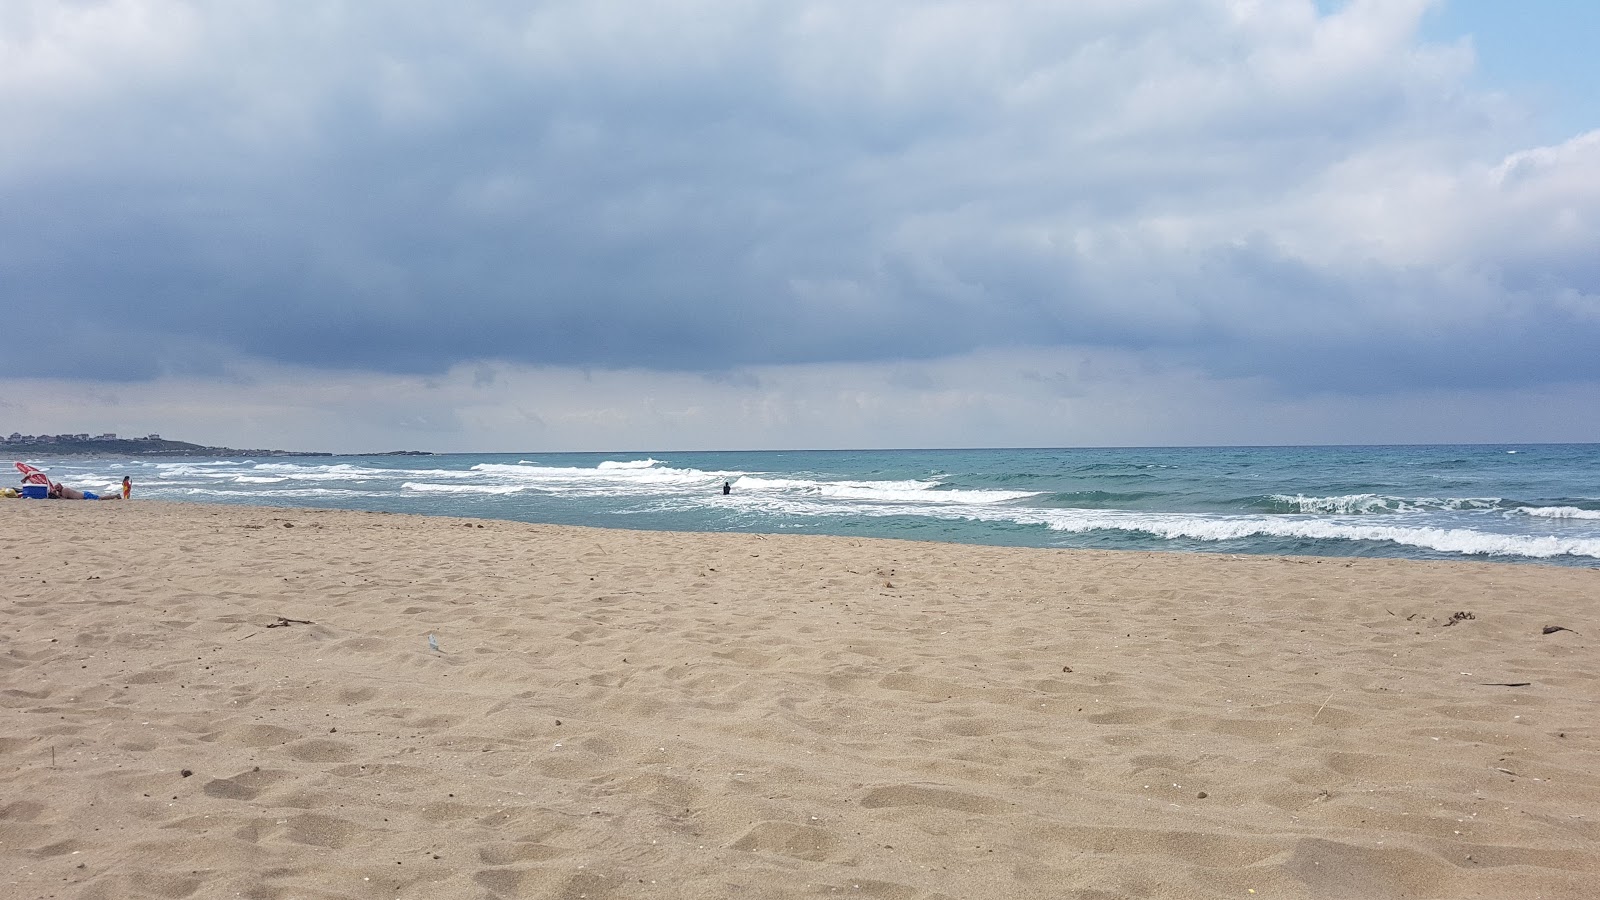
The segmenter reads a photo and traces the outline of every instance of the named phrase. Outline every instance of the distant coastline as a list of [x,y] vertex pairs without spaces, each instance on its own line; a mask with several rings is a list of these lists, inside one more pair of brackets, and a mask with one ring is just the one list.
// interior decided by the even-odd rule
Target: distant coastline
[[403,450],[361,454],[339,454],[323,451],[299,451],[276,449],[247,449],[201,445],[189,442],[163,439],[156,435],[138,438],[86,437],[79,435],[0,437],[0,446],[14,456],[89,457],[100,456],[203,456],[226,457],[331,457],[337,455],[389,456],[433,456],[431,451]]

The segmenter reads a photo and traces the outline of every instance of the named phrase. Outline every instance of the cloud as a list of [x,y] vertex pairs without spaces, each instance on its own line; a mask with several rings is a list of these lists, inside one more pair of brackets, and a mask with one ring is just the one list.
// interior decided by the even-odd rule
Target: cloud
[[0,418],[31,423],[27,431],[148,433],[224,446],[359,452],[405,449],[470,452],[1010,446],[1109,446],[1348,443],[1353,434],[1370,443],[1592,441],[1590,419],[1563,413],[1600,404],[1600,385],[1575,383],[1481,390],[1393,387],[1379,398],[1350,392],[1290,393],[1262,377],[1217,377],[1166,354],[1071,347],[962,354],[937,360],[751,367],[713,376],[685,372],[539,367],[497,361],[492,381],[481,377],[484,364],[464,364],[432,376],[337,372],[258,364],[236,365],[227,380],[165,377],[107,388],[80,380],[19,380],[0,403]]
[[[1530,149],[1505,98],[1467,91],[1471,47],[1421,42],[1422,0],[1355,0],[1327,13],[1309,0],[1096,0],[1092,2],[672,2],[635,6],[571,2],[209,7],[157,0],[19,4],[0,26],[0,185],[0,307],[11,321],[46,321],[53,339],[16,342],[0,359],[0,377],[128,382],[226,376],[238,362],[407,379],[496,362],[532,369],[713,373],[735,387],[740,373],[772,367],[875,366],[1073,347],[1116,355],[1150,353],[1210,380],[1248,379],[1280,394],[1518,388],[1600,381],[1600,268],[1592,258],[1600,222],[1600,132]],[[416,422],[454,429],[452,416],[418,411]]]

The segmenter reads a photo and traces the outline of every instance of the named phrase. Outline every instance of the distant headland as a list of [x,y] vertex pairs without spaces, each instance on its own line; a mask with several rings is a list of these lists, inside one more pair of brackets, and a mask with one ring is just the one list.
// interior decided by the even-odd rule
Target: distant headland
[[[96,435],[84,434],[29,435],[14,432],[0,439],[0,446],[15,453],[45,456],[218,456],[327,457],[335,455],[329,452],[268,449],[246,449],[200,445],[189,442],[165,439],[158,434],[132,438],[124,438],[112,433]],[[407,450],[363,455],[416,456],[434,455],[426,451]]]

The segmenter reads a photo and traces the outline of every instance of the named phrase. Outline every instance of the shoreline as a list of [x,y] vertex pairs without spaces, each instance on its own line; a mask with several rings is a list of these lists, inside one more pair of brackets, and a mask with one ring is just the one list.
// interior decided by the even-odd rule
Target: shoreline
[[[1039,457],[997,451],[954,456],[805,454],[799,453],[699,454],[668,460],[626,454],[499,458],[478,455],[401,459],[286,460],[58,462],[57,480],[103,484],[132,475],[135,498],[348,508],[663,530],[825,533],[1008,546],[1150,549],[1261,555],[1301,554],[1326,557],[1534,561],[1562,566],[1600,567],[1600,511],[1582,471],[1598,462],[1592,452],[1551,449],[1535,455],[1472,454],[1431,447],[1426,458],[1345,451],[1237,454],[1154,451],[1136,458],[1088,451]],[[1418,467],[1425,462],[1455,473],[1443,490]],[[730,496],[720,495],[730,477]]]
[[15,896],[253,896],[942,897],[1276,896],[1583,897],[1600,871],[1600,649],[1600,571],[1558,565],[1002,547],[875,538],[640,531],[389,513],[136,500],[126,504],[33,504],[9,517],[0,552],[11,555],[5,629],[0,849]]
[[[227,501],[154,499],[140,498],[137,493],[128,503],[147,507],[279,514],[279,518],[293,514],[342,514],[519,526],[531,528],[645,535],[680,535],[688,537],[751,537],[767,539],[812,539],[918,545],[1010,551],[1143,557],[1192,557],[1223,560],[1278,560],[1335,565],[1396,563],[1427,566],[1497,566],[1600,573],[1600,560],[1591,562],[1581,558],[1565,561],[1534,557],[1459,556],[1451,558],[1425,559],[1397,556],[1357,556],[1252,552],[1240,550],[1095,548],[985,543],[889,535],[849,535],[804,531],[741,531],[638,528],[626,525],[572,524],[468,515],[450,512],[408,512],[333,506],[298,506]],[[72,501],[12,499],[34,505]]]
[[[169,505],[180,508],[219,509],[292,513],[349,513],[359,515],[392,516],[507,524],[539,528],[566,529],[645,534],[670,534],[694,536],[753,536],[779,538],[826,538],[849,541],[879,541],[947,547],[986,548],[1050,553],[1151,555],[1227,559],[1283,559],[1334,563],[1355,562],[1372,563],[1397,562],[1418,564],[1506,566],[1600,572],[1600,561],[1584,557],[1539,557],[1476,555],[1434,559],[1399,556],[1372,556],[1271,553],[1246,550],[1150,548],[1091,548],[934,539],[894,535],[844,535],[818,531],[742,531],[639,528],[627,525],[573,524],[466,515],[453,512],[407,512],[335,506],[292,506],[225,501],[152,499],[140,498],[138,484],[131,502],[149,506]],[[11,498],[26,503],[57,502]]]

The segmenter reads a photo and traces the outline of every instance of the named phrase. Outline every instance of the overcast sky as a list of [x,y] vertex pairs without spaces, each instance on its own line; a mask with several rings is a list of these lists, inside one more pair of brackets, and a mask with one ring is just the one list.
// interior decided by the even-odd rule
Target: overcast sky
[[299,449],[478,451],[1600,440],[1600,65],[1593,61],[1600,16],[1593,3],[1394,0],[970,0],[719,0],[336,3],[0,0],[0,309],[9,327],[0,360],[0,432],[153,432],[202,443]]

